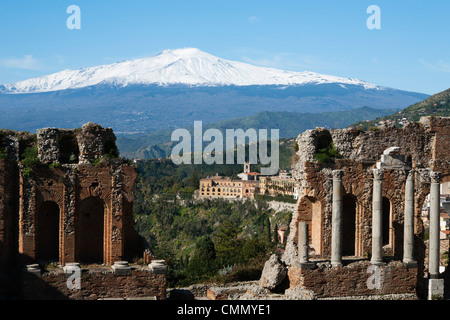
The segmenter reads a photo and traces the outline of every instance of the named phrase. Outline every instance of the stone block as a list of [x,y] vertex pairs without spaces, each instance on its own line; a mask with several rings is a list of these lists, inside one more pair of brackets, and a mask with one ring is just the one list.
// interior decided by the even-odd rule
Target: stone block
[[442,300],[444,296],[444,279],[429,279],[428,288],[428,300]]
[[70,275],[77,271],[80,271],[81,268],[79,263],[75,262],[71,262],[73,263],[66,263],[64,267],[63,268],[64,272],[66,275]]
[[277,256],[274,253],[265,264],[262,273],[259,284],[263,287],[271,290],[276,288],[280,284],[281,284],[287,274],[287,270],[285,266],[280,262]]
[[37,277],[41,277],[41,270],[39,264],[29,264],[31,265],[26,265],[24,269],[23,268],[24,276],[24,277],[29,278]]
[[164,260],[153,260],[149,265],[149,269],[152,273],[157,274],[165,274],[167,271],[168,266],[166,265]]
[[298,264],[300,269],[314,269],[316,267],[315,263],[311,262],[303,262]]
[[228,300],[228,294],[216,288],[209,288],[207,291],[207,298],[210,300]]
[[132,274],[132,270],[127,261],[116,261],[112,267],[113,270],[116,276],[131,276]]

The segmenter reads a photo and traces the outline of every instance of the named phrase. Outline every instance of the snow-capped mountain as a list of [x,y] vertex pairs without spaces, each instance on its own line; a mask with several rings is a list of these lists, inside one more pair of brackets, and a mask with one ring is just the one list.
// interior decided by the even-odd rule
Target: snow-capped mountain
[[225,60],[193,48],[166,50],[154,57],[125,61],[113,64],[75,70],[66,70],[42,77],[0,86],[0,128],[28,131],[33,132],[37,129],[45,127],[76,128],[89,121],[113,128],[116,133],[144,133],[163,128],[176,128],[191,126],[194,121],[201,120],[207,123],[233,118],[250,116],[264,111],[271,112],[283,111],[316,113],[357,109],[363,107],[379,109],[400,109],[425,99],[427,95],[378,86],[360,80],[319,74],[312,72],[294,72],[270,68],[259,67],[240,62]]
[[74,70],[66,70],[45,76],[22,81],[11,84],[4,85],[3,93],[28,93],[45,92],[81,88],[101,84],[110,84],[121,87],[132,85],[148,85],[155,84],[161,86],[179,84],[194,86],[224,86],[228,85],[241,86],[264,85],[297,85],[338,83],[342,85],[354,85],[361,86],[367,89],[384,89],[381,87],[356,79],[324,75],[308,71],[302,72],[295,72],[256,66],[245,63],[227,60],[209,54],[195,48],[183,48],[185,49],[167,50],[153,57],[125,61],[112,64]]

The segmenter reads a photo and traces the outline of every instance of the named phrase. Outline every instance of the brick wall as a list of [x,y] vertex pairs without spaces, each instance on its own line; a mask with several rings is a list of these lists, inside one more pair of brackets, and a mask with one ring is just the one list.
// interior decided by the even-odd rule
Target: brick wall
[[417,294],[416,290],[418,278],[417,277],[417,268],[405,268],[401,262],[391,262],[384,266],[380,266],[377,272],[369,261],[362,261],[352,263],[343,267],[334,268],[323,266],[316,269],[301,269],[294,266],[289,268],[288,273],[290,284],[290,288],[300,288],[313,291],[319,297],[365,296],[387,294]]
[[0,164],[0,297],[14,294],[14,288],[12,284],[16,276],[13,269],[17,261],[16,256],[18,244],[17,243],[17,235],[16,231],[18,226],[18,217],[17,213],[18,207],[18,191],[19,189],[18,182],[10,177],[17,172],[17,167],[7,160],[0,159]]
[[62,299],[79,300],[118,299],[147,298],[161,300],[165,300],[166,296],[166,274],[155,274],[144,268],[133,268],[131,275],[116,275],[111,269],[103,267],[104,268],[97,268],[83,269],[81,276],[80,289],[76,289],[68,290],[67,281],[70,275],[65,275],[62,270],[47,271],[38,276],[24,272],[21,282],[21,291],[20,298],[25,300],[29,299],[58,300]]
[[[43,230],[44,225],[38,223],[38,212],[48,204],[53,204],[59,211],[59,231],[55,228],[60,234],[59,253],[59,262],[63,264],[70,262],[83,260],[82,252],[95,244],[91,236],[83,238],[83,230],[86,235],[90,225],[99,228],[98,257],[104,256],[103,261],[95,261],[108,264],[125,259],[131,260],[142,255],[143,250],[139,237],[134,229],[134,223],[132,215],[132,208],[134,193],[134,183],[137,173],[133,167],[125,164],[112,162],[94,166],[86,164],[82,165],[62,165],[57,168],[44,167],[35,169],[32,175],[27,177],[20,175],[19,218],[19,251],[24,257],[27,264],[40,259],[39,248],[40,235],[45,234],[53,230]],[[95,216],[100,223],[92,223],[82,224],[83,208],[87,208],[91,221]],[[82,246],[84,239],[86,244]],[[99,204],[94,207],[93,203]]]
[[[49,128],[38,130],[36,135],[0,129],[0,298],[10,298],[19,297],[35,299],[87,299],[145,297],[165,298],[166,274],[153,273],[143,268],[134,268],[131,275],[121,276],[115,274],[109,266],[118,261],[139,261],[143,256],[145,244],[134,228],[133,212],[134,190],[137,170],[118,157],[113,130],[89,122],[81,128],[72,130]],[[37,270],[21,272],[22,265],[46,265],[50,262],[56,262],[63,266],[76,261],[89,265],[96,263],[105,265],[99,270],[90,268],[82,273],[82,290],[69,291],[66,283],[67,277],[62,270],[46,272],[36,277]],[[27,148],[37,148],[37,156],[42,165],[24,169],[21,163],[23,152]]]
[[433,158],[441,160],[448,160],[448,155],[450,148],[450,118],[440,118],[432,117],[428,119],[428,123],[430,127],[430,131],[432,131],[435,135],[433,150]]

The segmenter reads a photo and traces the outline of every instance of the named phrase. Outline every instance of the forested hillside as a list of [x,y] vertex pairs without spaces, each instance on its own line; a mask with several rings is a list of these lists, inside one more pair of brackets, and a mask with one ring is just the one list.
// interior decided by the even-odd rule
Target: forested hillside
[[[170,286],[178,286],[207,281],[227,281],[259,279],[263,266],[269,255],[277,249],[275,230],[277,225],[283,224],[288,225],[292,214],[286,211],[275,213],[264,200],[230,201],[219,199],[196,201],[192,199],[193,191],[197,189],[201,178],[216,174],[234,177],[243,170],[242,164],[228,165],[176,165],[168,159],[143,161],[137,164],[138,176],[135,192],[134,210],[136,229],[140,235],[144,237],[153,254],[159,258],[165,259],[169,266],[168,281]],[[292,155],[292,140],[288,149],[281,153],[289,160]],[[259,166],[255,166],[253,170],[258,170]]]
[[408,122],[415,122],[419,121],[421,117],[428,116],[439,116],[446,117],[450,116],[450,89],[438,93],[422,101],[408,107],[395,113],[375,119],[371,121],[361,121],[354,124],[352,126],[364,129],[372,128],[380,124],[380,122],[387,121],[397,126],[401,126]]
[[[249,116],[224,120],[212,123],[203,123],[203,129],[215,128],[221,131],[225,137],[226,129],[235,128],[240,128],[246,130],[251,128],[262,129],[268,129],[270,134],[270,129],[279,129],[280,138],[295,138],[305,130],[312,129],[316,127],[339,128],[343,128],[357,121],[364,120],[370,120],[393,113],[397,109],[377,109],[366,107],[362,107],[352,110],[316,113],[284,112],[271,112],[265,111]],[[176,143],[171,141],[171,135],[174,130],[168,129],[163,130],[157,130],[146,134],[126,135],[118,135],[117,144],[123,157],[134,159],[164,158],[170,155],[171,150]],[[192,134],[194,127],[186,127]]]

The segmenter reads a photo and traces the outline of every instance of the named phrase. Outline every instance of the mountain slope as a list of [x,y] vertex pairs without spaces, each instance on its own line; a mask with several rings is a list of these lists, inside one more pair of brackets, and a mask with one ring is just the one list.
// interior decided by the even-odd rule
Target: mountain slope
[[395,90],[370,90],[348,84],[345,89],[338,84],[323,84],[317,85],[291,86],[282,90],[277,86],[223,86],[217,87],[157,86],[131,85],[121,88],[104,85],[50,92],[21,94],[0,94],[0,128],[5,128],[33,132],[37,129],[45,127],[76,128],[91,120],[105,127],[112,127],[116,133],[145,133],[164,128],[186,127],[193,125],[193,121],[200,120],[209,123],[232,118],[248,116],[264,111],[276,112],[280,111],[295,112],[330,112],[355,109],[365,106],[378,109],[400,109],[426,98],[426,95]]
[[[203,125],[203,131],[212,128],[219,129],[225,138],[225,129],[241,129],[246,130],[250,128],[259,129],[279,129],[280,138],[294,138],[306,130],[317,127],[340,128],[345,127],[358,120],[373,119],[382,115],[390,114],[395,110],[391,109],[376,109],[365,107],[346,111],[318,113],[276,112],[263,112],[247,117],[234,118]],[[117,144],[122,157],[133,159],[141,159],[164,158],[170,155],[172,147],[177,142],[171,142],[171,138],[172,130],[158,130],[147,134],[127,135],[118,135]],[[186,128],[192,133],[194,129],[191,127]]]
[[387,121],[394,125],[401,126],[409,122],[414,122],[419,121],[422,116],[437,116],[450,117],[450,89],[447,89],[428,98],[399,111],[385,116],[376,118],[375,120],[358,122],[353,124],[352,126],[365,129],[382,124]]

